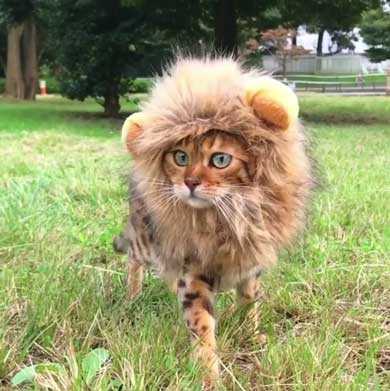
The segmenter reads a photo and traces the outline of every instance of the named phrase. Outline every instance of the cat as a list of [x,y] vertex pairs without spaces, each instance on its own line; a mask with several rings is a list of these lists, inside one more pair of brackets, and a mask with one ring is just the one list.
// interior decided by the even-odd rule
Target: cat
[[[298,105],[296,96],[288,87],[253,70],[246,71],[234,59],[205,57],[200,59],[180,58],[156,81],[149,97],[143,104],[140,112],[129,117],[123,127],[123,139],[134,159],[130,189],[130,216],[126,227],[121,235],[115,239],[114,245],[117,250],[128,254],[128,285],[130,298],[134,298],[141,291],[144,266],[151,266],[177,293],[183,308],[185,321],[194,342],[194,355],[206,369],[206,382],[213,383],[218,379],[220,372],[215,333],[214,301],[218,292],[236,288],[239,304],[256,303],[260,292],[259,277],[262,272],[276,263],[278,252],[291,243],[304,224],[306,211],[314,181],[310,160],[306,152],[306,142],[298,117]],[[250,316],[257,328],[256,309],[254,305]]]

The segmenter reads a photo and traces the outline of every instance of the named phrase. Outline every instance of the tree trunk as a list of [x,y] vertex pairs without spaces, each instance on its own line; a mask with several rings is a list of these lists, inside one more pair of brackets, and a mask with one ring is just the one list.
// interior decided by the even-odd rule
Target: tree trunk
[[113,83],[113,84],[108,87],[104,96],[104,104],[103,102],[104,110],[104,114],[109,117],[118,117],[120,109],[119,96],[118,89],[117,85]]
[[322,54],[323,38],[325,30],[324,28],[320,28],[318,35],[317,50],[317,56],[322,56]]
[[22,39],[22,48],[23,68],[25,87],[25,94],[24,99],[30,100],[34,100],[36,95],[38,80],[38,71],[37,48],[37,35],[35,21],[31,18],[27,20],[26,19],[24,31]]
[[38,79],[37,39],[36,24],[31,16],[22,23],[13,25],[8,29],[7,46],[6,84],[5,94],[16,99],[23,99],[34,100],[36,94]]
[[297,33],[296,31],[292,37],[292,46],[297,46]]
[[7,44],[7,55],[6,80],[5,95],[19,99],[23,99],[25,95],[25,87],[23,73],[21,54],[21,39],[23,32],[24,26],[22,23],[17,25],[13,25],[8,29]]
[[218,0],[216,5],[215,14],[215,45],[217,50],[226,53],[232,53],[237,56],[237,27],[236,4],[236,0]]
[[0,64],[2,69],[4,73],[5,76],[6,73],[6,56],[3,57],[3,55],[2,57],[0,52]]

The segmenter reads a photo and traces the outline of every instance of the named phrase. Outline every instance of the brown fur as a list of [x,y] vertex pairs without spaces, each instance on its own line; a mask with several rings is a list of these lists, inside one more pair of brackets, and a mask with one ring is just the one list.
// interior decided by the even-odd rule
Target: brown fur
[[[142,199],[142,208],[135,209],[134,214],[148,213],[153,224],[154,253],[159,274],[170,284],[178,280],[177,289],[182,301],[188,326],[201,342],[197,351],[214,377],[218,373],[214,332],[215,322],[212,315],[214,292],[236,287],[243,303],[255,301],[260,291],[256,279],[260,271],[275,264],[279,250],[290,244],[303,225],[307,203],[313,183],[310,162],[305,152],[305,139],[300,124],[286,115],[280,105],[275,105],[275,112],[267,112],[267,122],[263,121],[261,99],[254,99],[250,106],[245,99],[245,85],[259,77],[255,71],[245,72],[238,63],[228,59],[206,60],[179,59],[156,83],[150,97],[142,107],[142,114],[148,121],[127,140],[134,157],[133,177],[135,182],[136,200]],[[197,176],[214,191],[222,184],[232,185],[228,201],[230,213],[226,214],[214,207],[197,209],[164,194],[172,185]],[[197,159],[208,159],[215,143],[219,144],[218,149],[229,150],[236,160],[230,169],[219,172],[208,168],[206,164],[196,164],[179,169],[172,160],[172,152],[179,146]],[[235,192],[233,185],[238,183],[244,186]],[[272,110],[273,105],[267,101],[266,110]],[[141,236],[144,226],[135,234]]]
[[[243,86],[250,77],[257,77],[255,73],[244,73],[236,62],[229,60],[207,60],[179,60],[156,84],[151,96],[142,109],[149,121],[133,147],[137,152],[134,168],[138,183],[138,189],[155,218],[160,236],[163,267],[166,276],[180,274],[185,257],[196,255],[201,261],[206,271],[212,274],[223,268],[227,282],[222,287],[230,287],[252,274],[275,263],[278,250],[290,243],[303,224],[306,204],[313,181],[311,176],[310,163],[305,153],[305,140],[299,123],[292,123],[287,131],[281,131],[261,122],[253,109],[245,104]],[[250,157],[252,187],[246,192],[250,202],[234,201],[238,213],[235,221],[231,221],[234,229],[223,223],[214,209],[196,210],[183,204],[169,205],[162,209],[154,208],[161,181],[168,180],[161,167],[165,152],[187,137],[195,137],[206,133],[211,129],[217,129],[241,137],[247,144]]]

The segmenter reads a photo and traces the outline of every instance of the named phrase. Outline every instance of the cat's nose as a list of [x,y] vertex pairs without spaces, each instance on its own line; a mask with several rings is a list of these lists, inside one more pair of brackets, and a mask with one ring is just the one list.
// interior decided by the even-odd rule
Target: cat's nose
[[197,186],[201,184],[200,178],[196,177],[189,177],[185,179],[184,182],[191,192],[192,193],[195,189]]

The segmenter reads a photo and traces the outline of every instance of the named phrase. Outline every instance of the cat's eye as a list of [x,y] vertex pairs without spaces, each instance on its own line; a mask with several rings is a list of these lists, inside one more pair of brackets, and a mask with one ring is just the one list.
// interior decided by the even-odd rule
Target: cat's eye
[[183,151],[179,150],[177,150],[173,152],[173,156],[175,161],[178,166],[187,166],[189,163],[189,158],[187,154]]
[[232,157],[230,154],[224,153],[216,153],[214,154],[213,154],[210,160],[210,164],[215,167],[220,169],[225,168],[230,165],[231,161],[232,161]]

